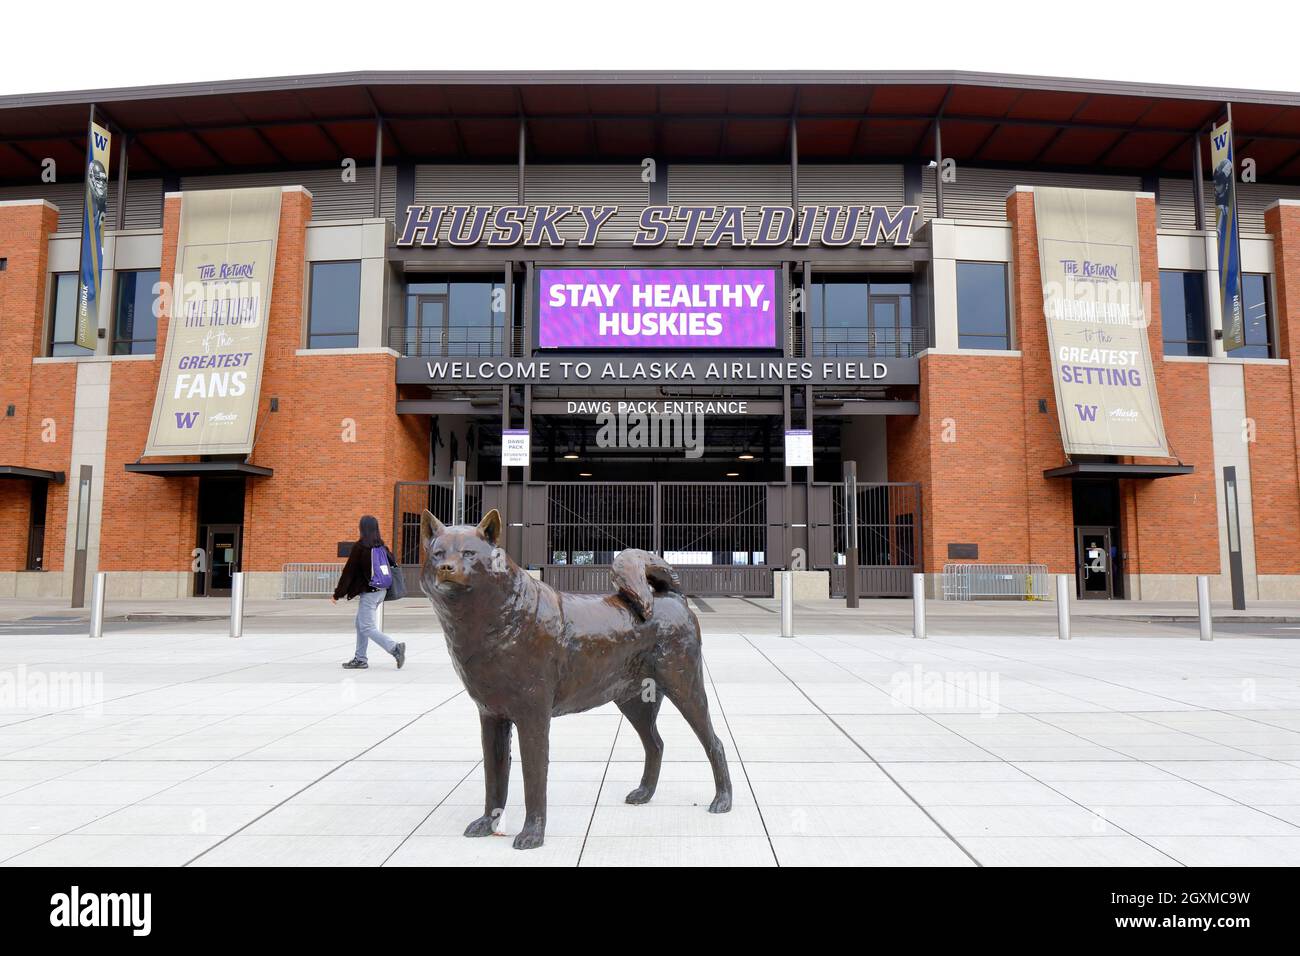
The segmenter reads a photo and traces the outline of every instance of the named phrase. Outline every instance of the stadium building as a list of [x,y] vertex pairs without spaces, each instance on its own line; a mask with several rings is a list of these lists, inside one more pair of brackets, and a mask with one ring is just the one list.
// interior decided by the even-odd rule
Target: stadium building
[[111,598],[229,594],[232,571],[246,571],[250,597],[311,592],[330,576],[363,513],[376,514],[405,566],[419,562],[418,515],[426,506],[448,521],[462,461],[467,519],[499,507],[511,555],[563,589],[606,590],[612,554],[636,546],[666,554],[695,594],[773,595],[773,570],[793,567],[800,595],[844,594],[847,552],[856,536],[860,595],[906,595],[913,571],[927,571],[936,593],[973,579],[1020,596],[1044,573],[1075,573],[1081,598],[1191,599],[1196,575],[1210,574],[1216,598],[1300,598],[1300,386],[1290,344],[1300,340],[1300,95],[971,73],[371,73],[0,97],[0,594],[73,599],[89,573],[107,570]]

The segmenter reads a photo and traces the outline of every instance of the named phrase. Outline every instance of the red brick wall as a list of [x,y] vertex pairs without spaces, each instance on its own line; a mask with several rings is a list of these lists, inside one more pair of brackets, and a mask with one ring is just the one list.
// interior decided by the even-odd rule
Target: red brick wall
[[[1071,573],[1075,565],[1071,483],[1043,477],[1044,470],[1065,464],[1044,314],[1033,192],[1012,192],[1006,202],[1013,243],[1010,279],[1020,357],[929,354],[921,359],[920,416],[915,420],[891,418],[888,432],[891,480],[923,482],[926,566],[929,571],[941,570],[949,542],[978,543],[980,563],[1045,563],[1051,573]],[[1218,573],[1213,453],[1206,365],[1163,362],[1158,295],[1152,296],[1148,335],[1167,433],[1174,453],[1197,468],[1192,477],[1120,482],[1122,524],[1128,571],[1151,573]],[[1157,284],[1158,271],[1155,209],[1153,200],[1141,198],[1137,210],[1142,277]]]
[[[258,414],[259,428],[251,462],[274,469],[273,478],[248,478],[245,501],[242,569],[249,571],[278,571],[285,562],[335,560],[337,541],[355,538],[357,520],[363,512],[377,515],[387,536],[392,524],[393,483],[400,479],[422,479],[426,473],[427,438],[422,419],[395,415],[395,361],[391,355],[299,355],[305,322],[305,233],[311,217],[311,196],[304,191],[283,192],[276,262]],[[106,570],[183,570],[189,568],[197,527],[198,479],[158,478],[124,472],[124,465],[137,459],[147,438],[161,362],[114,363],[101,565]],[[162,276],[174,276],[181,200],[173,196],[165,203]],[[140,544],[127,550],[111,549],[110,541],[139,540],[142,532],[149,557],[142,561]],[[158,355],[162,355],[168,319],[160,317]],[[270,398],[278,398],[278,412],[270,413]]]
[[[0,350],[0,464],[67,472],[70,463],[75,366],[69,364],[33,365],[32,358],[42,354],[47,290],[48,236],[57,230],[58,210],[40,203],[0,206],[0,257],[6,258],[6,269],[0,273],[0,331],[5,343]],[[0,487],[0,571],[20,570],[26,567],[30,489],[26,481],[3,480]],[[68,484],[50,484],[48,497],[44,565],[48,571],[62,569]],[[13,417],[3,414],[11,403],[16,408]]]
[[1156,211],[1154,199],[1138,198],[1137,207],[1141,279],[1150,285],[1148,342],[1170,453],[1183,463],[1194,465],[1194,474],[1155,480],[1122,482],[1132,486],[1128,494],[1131,510],[1123,527],[1124,547],[1129,553],[1127,571],[1151,574],[1216,574],[1220,572],[1215,485],[1215,477],[1208,366],[1204,363],[1181,363],[1164,361],[1160,306]]
[[[125,472],[125,465],[138,460],[147,438],[171,313],[165,300],[158,322],[157,354],[154,361],[114,361],[110,381],[110,410],[105,455],[104,500],[101,522],[99,568],[106,571],[142,570],[177,571],[189,569],[196,531],[198,479],[188,478],[162,478]],[[177,197],[165,199],[160,279],[169,284],[174,277],[181,202]]]
[[[1007,199],[1007,217],[1012,227],[1012,298],[1015,305],[1016,344],[1022,354],[1021,365],[1023,400],[1020,407],[1025,452],[1021,471],[1025,485],[1031,562],[1047,564],[1050,573],[1068,573],[1074,570],[1073,507],[1069,481],[1044,479],[1043,471],[1065,464],[1043,306],[1043,296],[1033,192],[1012,192]],[[1039,400],[1046,401],[1046,412],[1039,411]]]
[[1021,398],[1020,361],[1014,357],[928,354],[921,359],[920,416],[888,419],[889,480],[922,482],[924,563],[926,571],[940,571],[947,560],[947,544],[955,542],[979,544],[979,562],[1028,562],[1030,547],[1024,476],[1025,453],[1020,415]]
[[1300,412],[1300,371],[1292,345],[1300,342],[1300,205],[1279,205],[1265,212],[1266,228],[1273,238],[1279,357],[1292,359],[1286,367],[1251,365],[1245,366],[1246,413],[1255,422],[1255,440],[1249,447],[1257,572],[1264,574],[1300,574]]

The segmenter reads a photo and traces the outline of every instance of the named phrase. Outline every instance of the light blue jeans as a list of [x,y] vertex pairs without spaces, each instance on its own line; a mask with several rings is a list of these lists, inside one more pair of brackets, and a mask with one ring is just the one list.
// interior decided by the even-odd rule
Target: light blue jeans
[[358,596],[358,607],[356,617],[356,630],[357,636],[355,658],[363,661],[367,660],[368,641],[372,640],[392,655],[397,643],[379,630],[377,624],[377,610],[384,601],[386,594],[386,589],[369,592],[365,592]]

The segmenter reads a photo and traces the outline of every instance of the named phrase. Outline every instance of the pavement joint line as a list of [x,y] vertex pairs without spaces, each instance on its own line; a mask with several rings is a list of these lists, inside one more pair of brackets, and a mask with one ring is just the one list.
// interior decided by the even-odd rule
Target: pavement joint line
[[581,863],[595,818],[600,805],[600,798],[604,791],[608,778],[608,772],[617,744],[619,734],[626,720],[620,711],[618,722],[615,727],[608,754],[606,758],[601,780],[596,792],[595,799],[575,864],[575,868],[581,867]]
[[[32,716],[18,720],[4,726],[9,727],[28,722],[82,711],[91,706],[100,706],[125,700],[144,694],[153,693],[179,686],[198,684],[214,678],[222,677],[242,671],[264,666],[266,662],[257,662],[195,679],[186,680],[155,686],[110,698],[93,705],[84,704]],[[63,662],[48,662],[42,661],[29,666],[43,667],[48,665],[57,666]],[[224,691],[211,696],[220,696],[230,691]],[[12,758],[15,754],[5,754],[5,759]]]
[[744,775],[746,784],[755,803],[755,807],[776,866],[781,867],[780,858],[776,851],[759,798],[748,772],[747,764],[741,755],[739,742],[732,728],[711,670],[705,661],[704,666],[707,677],[714,692],[714,699],[717,703],[720,716],[736,752],[736,758]]
[[[420,713],[385,736],[366,747],[358,753],[342,761],[316,779],[308,783],[276,804],[247,822],[181,865],[187,867],[247,829],[255,823],[286,804],[335,773],[344,766],[354,762],[393,737],[464,693],[463,689],[440,701],[432,707]],[[329,718],[323,716],[322,721]]]
[[747,634],[741,637],[758,653],[828,721],[856,748],[864,754],[938,829],[977,867],[983,867],[982,862],[976,857],[905,787],[858,741],[832,716],[825,711],[813,698],[758,646],[753,641]]
[[[1093,816],[1100,816],[1106,824],[1135,839],[1172,860],[1180,865],[1184,865],[1170,854],[1151,844],[1141,836],[1130,831],[1114,823],[1103,815],[1097,813],[1096,809],[1081,803],[1060,790],[1050,782],[1037,777],[1032,777],[1035,781],[1046,787]],[[959,730],[952,728],[940,721],[931,713],[911,708],[918,715],[923,716],[946,731],[954,735],[986,753],[996,761],[1012,767],[1027,776],[1032,776],[1018,767],[1015,763],[996,753],[968,737]],[[1032,719],[1082,740],[1087,739],[1068,729],[1051,724],[1034,713],[1027,711],[1022,711],[1008,707],[1010,713]],[[862,677],[837,662],[827,658],[814,648],[809,647],[808,650],[820,657],[828,663],[838,667],[877,690],[883,692],[874,682]],[[1092,745],[1099,746],[1128,760],[1136,759],[1105,745],[1097,744],[1093,741],[1087,741]],[[850,646],[843,638],[837,640]],[[945,676],[945,684],[949,682]],[[829,714],[828,719],[834,720]],[[998,706],[1002,707],[999,701]]]
[[[273,740],[262,744],[236,756],[213,762],[213,765],[197,772],[192,776],[170,782],[156,792],[144,795],[129,803],[94,818],[63,833],[51,835],[50,839],[26,848],[13,855],[0,860],[0,863],[4,863],[65,836],[70,836],[90,825],[109,818],[123,811],[140,805],[143,801],[165,793],[183,783],[190,782],[200,776],[227,764],[237,762],[255,751],[315,725],[330,717],[322,717],[321,719],[290,731]],[[217,726],[244,715],[227,715],[196,727],[191,727],[179,733],[120,754],[116,754],[112,757],[90,762],[91,766],[114,762],[166,742],[182,738],[195,731]],[[28,785],[5,795],[5,800],[34,786],[60,780],[85,768],[79,767],[45,780],[35,781]],[[276,703],[281,703],[314,692],[320,685],[307,685],[301,690],[285,697]],[[162,716],[161,712],[154,712],[147,715],[129,715],[109,726],[116,726],[121,723],[129,723],[144,716]],[[275,661],[275,663],[284,663],[293,661],[305,655],[300,654]],[[3,756],[0,760],[25,759],[14,755],[22,752],[21,750]],[[163,685],[148,691],[140,691],[144,693],[164,689],[173,685]],[[91,731],[87,730],[67,735],[67,737],[74,737]],[[224,696],[232,691],[225,691],[207,698]],[[380,697],[396,688],[391,688],[376,697]],[[125,699],[131,695],[124,695],[113,700]],[[353,708],[348,708],[340,713],[344,713]],[[253,666],[263,666],[264,663]]]
[[[91,707],[99,707],[145,694],[155,693],[178,686],[202,685],[210,681],[249,669],[266,666],[270,664],[282,664],[291,663],[316,652],[310,651],[304,653],[291,655],[287,657],[278,659],[272,662],[262,661],[214,674],[208,674],[195,679],[159,685],[128,694],[124,694],[92,705],[86,704],[38,715],[8,724],[3,726],[7,727],[40,719],[68,714]],[[125,715],[107,726],[113,727],[123,723],[129,723],[143,715]],[[222,697],[234,692],[228,689],[217,691],[199,700],[209,700]],[[164,741],[156,741],[152,743],[109,759],[116,759],[155,745]],[[309,692],[313,689],[310,685],[301,691],[287,696],[281,700],[288,700]],[[96,727],[66,735],[66,737],[73,737],[103,728]],[[17,756],[23,749],[4,755],[3,759],[24,759]],[[232,718],[230,716],[222,717],[205,726],[214,726]],[[177,736],[181,736],[197,728],[193,728]]]
[[393,848],[378,866],[385,867],[396,853],[400,850],[433,815],[439,809],[444,805],[451,794],[468,780],[475,770],[484,765],[481,759],[469,769],[462,778],[454,784],[422,818],[408,834]]
[[[1034,662],[1039,666],[1082,680],[1091,680],[1134,693],[1135,688],[1096,676],[1083,674],[1044,662]],[[1143,690],[1137,692],[1186,707],[1193,707],[1196,705],[1162,694]],[[1029,663],[1019,658],[992,650],[982,648],[982,652],[1003,660],[1010,661],[1023,666]],[[944,637],[930,639],[939,646],[946,646],[956,650],[951,644],[944,645]],[[1027,684],[1041,688],[1042,685],[1029,680],[1023,680]],[[1052,691],[1067,697],[1074,697],[1074,695],[1059,691]],[[1070,653],[1078,653],[1083,649],[1071,648]],[[1108,708],[1109,712],[1118,713],[1124,712]],[[1010,639],[1017,639],[1017,635],[1010,635]],[[1027,638],[1032,641],[1039,638]]]
[[[1012,712],[1020,716],[1028,717],[1056,730],[1066,733],[1078,739],[1116,754],[1125,760],[1139,763],[1152,768],[1158,772],[1165,772],[1178,779],[1182,780],[1217,796],[1223,797],[1244,808],[1257,810],[1284,823],[1300,828],[1300,825],[1280,817],[1276,817],[1272,814],[1257,807],[1253,807],[1226,794],[1222,794],[1201,782],[1193,780],[1155,766],[1150,760],[1131,756],[1110,746],[1096,742],[1068,728],[1053,723],[1040,714],[1028,711],[1020,711],[1013,708],[1006,708]],[[1110,710],[1109,713],[1118,713],[1141,720],[1164,729],[1186,734],[1191,737],[1219,746],[1227,747],[1236,750],[1262,763],[1280,762],[1263,755],[1257,754],[1247,750],[1213,740],[1196,733],[1178,728],[1172,728],[1143,715],[1150,713],[1186,713],[1186,711],[1118,711]],[[979,747],[998,759],[1019,769],[1018,763],[1028,763],[1010,761],[995,754],[978,744],[965,737],[961,732],[949,727],[936,720],[935,722],[950,732],[955,734],[975,746]],[[1053,786],[1051,782],[1043,780],[1037,776],[1033,778],[1040,783],[1084,809],[1095,814],[1095,810],[1079,803]],[[1102,818],[1106,820],[1107,824],[1113,826],[1144,843],[1150,844],[1138,834],[1134,834],[1115,824],[1103,815]],[[1218,710],[1206,708],[1203,712],[1232,717],[1237,715]],[[1157,847],[1152,846],[1152,848],[1178,862],[1182,865],[1186,865]],[[1061,691],[1043,687],[1061,695],[1071,697],[1075,696]],[[1041,687],[1037,682],[1022,679],[1027,685]],[[1054,714],[1075,713],[1093,713],[1090,711],[1082,711],[1078,712],[1053,712]],[[1261,722],[1268,726],[1283,730],[1291,729]],[[1048,761],[1051,762],[1091,762],[1089,761],[1070,761]],[[852,646],[841,638],[836,638],[842,643]],[[1021,664],[1026,663],[1015,658],[1010,658]],[[827,659],[828,662],[839,666],[837,662]],[[808,649],[814,653],[818,653],[814,648]],[[1133,688],[1125,688],[1131,690]]]

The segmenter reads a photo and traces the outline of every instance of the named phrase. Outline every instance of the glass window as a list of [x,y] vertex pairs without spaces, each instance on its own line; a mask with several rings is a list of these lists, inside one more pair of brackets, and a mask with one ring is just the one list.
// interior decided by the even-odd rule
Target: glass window
[[52,284],[52,291],[49,356],[68,356],[91,355],[94,351],[75,345],[76,317],[76,307],[78,288],[78,273],[60,273],[55,275]]
[[157,319],[155,308],[160,274],[158,270],[117,272],[113,338],[113,355],[152,354],[156,352]]
[[1011,348],[1007,286],[1007,271],[1005,263],[957,262],[957,308],[959,348],[1005,350]]
[[813,354],[827,356],[911,356],[925,347],[927,338],[924,330],[912,326],[912,286],[908,279],[867,280],[863,277],[837,276],[814,281],[811,286],[810,316]]
[[1210,354],[1207,332],[1204,273],[1161,270],[1160,275],[1160,304],[1164,354],[1175,356],[1206,356]]
[[359,261],[313,263],[311,267],[310,302],[308,337],[308,348],[354,348],[358,346],[359,328],[361,265]]
[[390,346],[408,355],[490,356],[508,354],[504,283],[495,275],[440,276],[406,285],[406,319],[404,327],[391,330]]
[[1232,358],[1273,358],[1271,343],[1271,317],[1269,303],[1268,276],[1260,274],[1244,274],[1242,288],[1244,316],[1244,330],[1245,346],[1227,352]]

